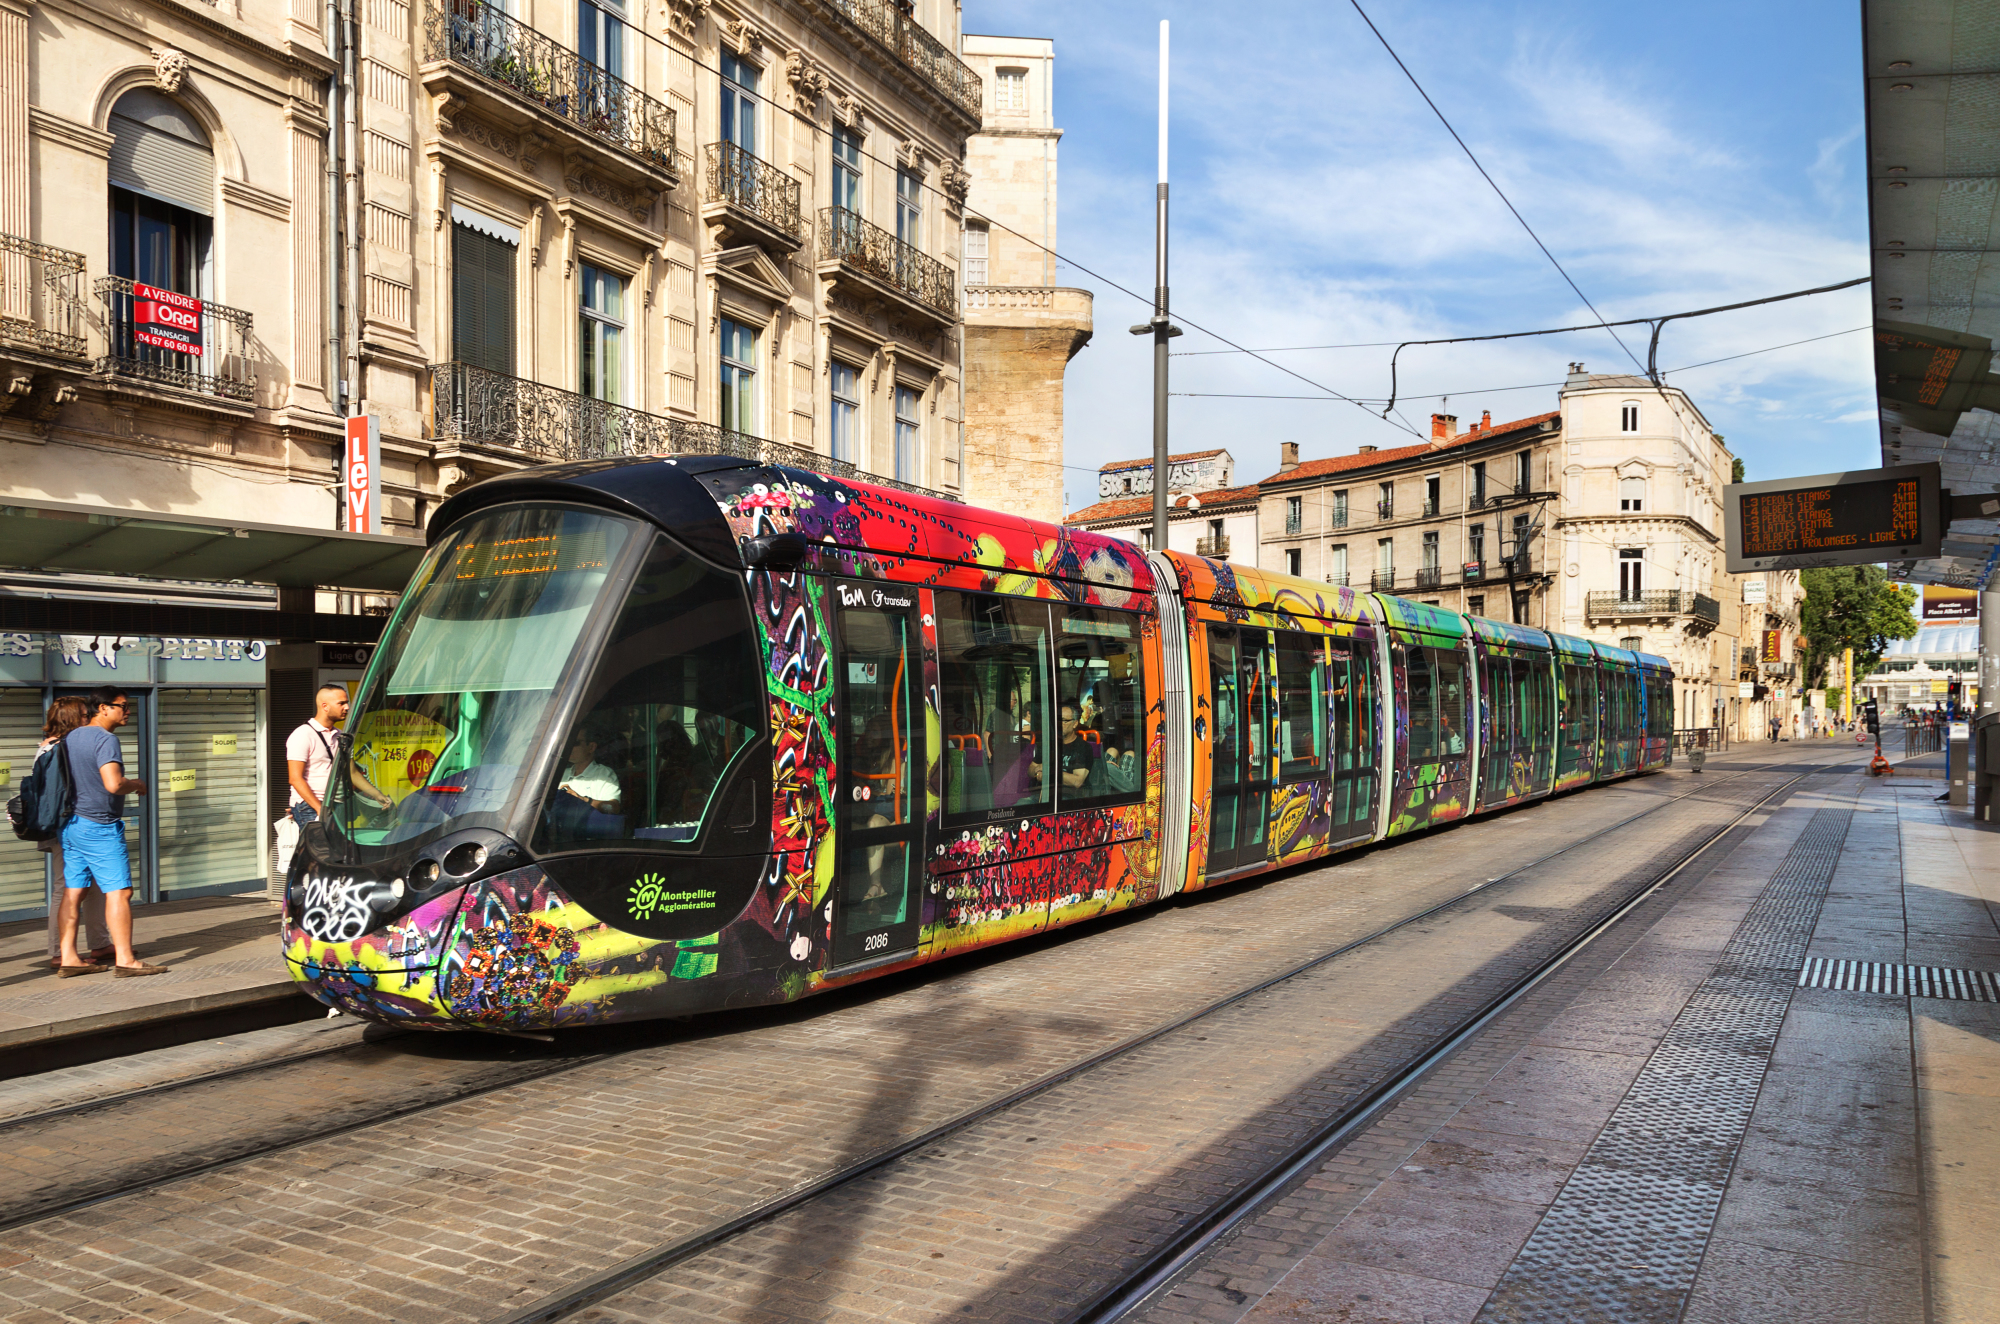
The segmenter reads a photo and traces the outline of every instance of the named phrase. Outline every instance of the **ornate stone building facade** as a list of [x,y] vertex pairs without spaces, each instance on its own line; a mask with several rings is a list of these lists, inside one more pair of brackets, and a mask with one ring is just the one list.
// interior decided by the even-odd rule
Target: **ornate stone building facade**
[[[250,514],[267,523],[334,528],[342,415],[367,412],[381,421],[386,531],[415,536],[439,498],[492,473],[564,457],[718,449],[762,453],[954,493],[963,488],[959,256],[967,139],[981,124],[981,79],[958,56],[957,8],[947,0],[811,0],[729,5],[700,1],[296,0],[270,5],[145,0],[114,12],[76,0],[0,0],[0,274],[0,492],[137,510]],[[152,338],[144,319],[176,302],[198,342]],[[175,296],[150,303],[135,284]]]
[[1092,338],[1092,297],[1089,291],[1055,286],[1057,148],[1062,132],[1053,122],[1053,41],[1038,39],[967,35],[964,54],[985,86],[982,127],[966,146],[971,183],[964,233],[967,436],[966,498],[976,504],[1053,522],[1063,519],[1063,382],[1066,363]]

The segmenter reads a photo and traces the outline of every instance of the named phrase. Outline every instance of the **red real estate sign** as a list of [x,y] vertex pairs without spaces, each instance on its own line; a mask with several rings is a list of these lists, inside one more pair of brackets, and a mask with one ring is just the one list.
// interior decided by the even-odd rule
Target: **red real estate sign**
[[198,299],[135,282],[133,286],[133,335],[141,343],[159,348],[200,356],[203,352],[203,303]]

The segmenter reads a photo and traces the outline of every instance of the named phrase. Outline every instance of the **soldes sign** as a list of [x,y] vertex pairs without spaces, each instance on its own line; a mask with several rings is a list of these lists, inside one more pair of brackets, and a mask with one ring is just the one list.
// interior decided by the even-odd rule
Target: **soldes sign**
[[198,356],[203,353],[203,302],[197,299],[136,282],[133,287],[133,335],[142,344]]

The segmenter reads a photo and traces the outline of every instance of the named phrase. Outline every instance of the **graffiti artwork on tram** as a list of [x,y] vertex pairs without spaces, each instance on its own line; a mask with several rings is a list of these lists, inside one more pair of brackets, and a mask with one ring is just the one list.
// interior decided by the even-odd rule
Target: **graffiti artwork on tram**
[[1271,827],[1272,858],[1279,864],[1292,863],[1309,857],[1328,843],[1331,833],[1330,783],[1322,780],[1281,786],[1272,792]]

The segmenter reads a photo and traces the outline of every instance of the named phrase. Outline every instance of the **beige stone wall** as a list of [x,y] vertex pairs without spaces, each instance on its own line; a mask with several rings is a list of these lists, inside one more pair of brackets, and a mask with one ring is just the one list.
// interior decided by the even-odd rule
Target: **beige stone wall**
[[1055,523],[1063,519],[1063,372],[1080,335],[1074,328],[970,325],[966,329],[967,366],[966,499],[976,505]]

